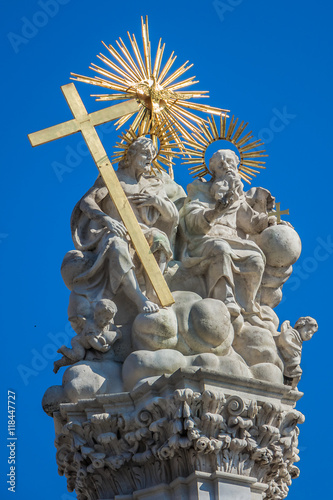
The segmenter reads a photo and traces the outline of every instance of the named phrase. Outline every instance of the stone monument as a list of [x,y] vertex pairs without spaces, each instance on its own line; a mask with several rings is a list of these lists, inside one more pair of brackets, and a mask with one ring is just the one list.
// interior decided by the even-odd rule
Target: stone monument
[[[293,329],[287,319],[282,324],[273,309],[282,301],[282,288],[302,250],[299,236],[289,223],[282,221],[278,203],[268,190],[257,186],[245,191],[244,186],[263,164],[263,151],[255,151],[260,141],[251,142],[251,132],[244,135],[246,126],[233,118],[227,125],[227,111],[187,102],[201,93],[181,90],[188,82],[172,83],[187,69],[185,65],[168,77],[171,59],[160,72],[163,48],[159,43],[154,69],[151,61],[148,25],[142,21],[144,57],[140,55],[134,35],[130,40],[138,65],[120,38],[122,56],[111,46],[106,48],[122,66],[122,70],[104,56],[100,58],[121,75],[110,80],[75,76],[79,80],[127,93],[100,97],[104,100],[130,98],[134,100],[88,115],[73,84],[62,87],[75,119],[29,136],[33,146],[81,130],[101,174],[77,203],[71,217],[73,248],[65,255],[60,273],[70,291],[68,316],[75,334],[70,345],[60,347],[54,371],[66,366],[61,384],[50,387],[43,397],[43,408],[55,421],[58,472],[66,477],[69,491],[75,490],[78,500],[191,499],[257,500],[286,498],[291,481],[298,476],[298,427],[305,419],[294,407],[302,394],[296,389],[302,373],[300,366],[303,341],[309,340],[319,327],[312,317],[299,318]],[[93,127],[118,117],[120,127],[133,114],[138,114],[118,145],[118,167],[115,173]],[[185,190],[161,167],[174,165],[177,147],[196,178]],[[205,152],[209,144],[223,138],[238,150],[220,149],[205,164]],[[212,116],[202,121],[186,108],[220,115],[220,132]],[[96,71],[110,79],[111,73],[96,66]]]

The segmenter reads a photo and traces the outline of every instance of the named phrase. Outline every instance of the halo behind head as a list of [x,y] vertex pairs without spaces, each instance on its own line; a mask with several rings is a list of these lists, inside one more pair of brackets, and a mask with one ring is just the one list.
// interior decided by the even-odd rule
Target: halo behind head
[[265,150],[255,151],[256,148],[264,144],[261,140],[250,141],[254,138],[251,131],[243,135],[248,124],[243,122],[236,128],[238,118],[232,117],[228,127],[226,121],[228,117],[220,115],[220,131],[219,133],[213,116],[207,120],[209,125],[200,126],[201,133],[193,132],[193,141],[186,143],[191,149],[187,148],[185,152],[189,158],[184,161],[183,164],[192,165],[189,167],[190,173],[197,177],[202,177],[208,174],[212,174],[205,161],[205,154],[209,145],[218,140],[225,140],[231,143],[237,148],[240,157],[239,168],[239,174],[241,178],[250,184],[251,178],[260,172],[255,168],[264,168],[265,161],[261,161],[261,157],[266,157]]
[[[178,147],[179,138],[173,128],[170,132],[170,127],[162,121],[159,125],[154,125],[149,121],[142,123],[135,132],[130,128],[120,136],[121,141],[117,143],[115,147],[119,150],[114,154],[112,158],[114,162],[118,161],[119,168],[126,168],[129,163],[129,159],[138,146],[142,147],[144,151],[148,149],[152,154],[152,165],[153,171],[158,171],[165,170],[162,165],[168,166],[169,174],[173,179],[172,167],[173,163],[173,158],[179,156],[173,149]],[[157,151],[157,141],[159,141],[159,147]],[[148,135],[151,137],[146,137]]]

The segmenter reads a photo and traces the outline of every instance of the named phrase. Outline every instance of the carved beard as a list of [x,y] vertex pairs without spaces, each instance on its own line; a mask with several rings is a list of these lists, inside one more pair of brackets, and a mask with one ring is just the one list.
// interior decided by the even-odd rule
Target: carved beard
[[216,200],[220,200],[228,191],[230,191],[231,187],[230,183],[226,180],[215,180],[212,185],[210,189],[210,193],[212,197]]
[[220,200],[226,193],[231,191],[235,193],[234,199],[239,199],[243,195],[243,191],[242,184],[238,176],[232,176],[227,173],[223,179],[215,179],[210,189],[210,193],[212,197],[216,200]]

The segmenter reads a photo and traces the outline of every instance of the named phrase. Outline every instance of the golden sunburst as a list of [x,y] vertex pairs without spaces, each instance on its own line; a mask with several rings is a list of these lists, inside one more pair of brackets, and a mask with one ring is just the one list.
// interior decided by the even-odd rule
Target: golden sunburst
[[[95,64],[89,67],[101,76],[88,77],[72,73],[73,80],[79,81],[112,90],[114,93],[93,95],[101,101],[136,99],[139,104],[139,111],[131,127],[135,131],[141,122],[147,120],[153,125],[157,120],[157,127],[162,121],[169,126],[173,122],[178,133],[188,140],[192,140],[188,130],[192,132],[198,132],[197,126],[202,125],[205,120],[194,113],[196,111],[218,115],[225,115],[228,110],[213,107],[188,100],[207,97],[208,91],[192,91],[183,89],[196,83],[195,75],[179,82],[179,78],[193,66],[188,60],[176,70],[169,74],[177,56],[172,53],[162,69],[162,60],[165,48],[160,38],[154,62],[153,64],[151,54],[151,44],[149,39],[148,18],[144,21],[141,17],[143,48],[143,57],[140,51],[134,33],[132,37],[128,32],[132,55],[121,38],[116,41],[118,50],[111,45],[104,45],[111,55],[114,61],[100,53],[97,57],[110,69],[105,69]],[[136,114],[131,113],[119,119],[116,123],[118,129]]]
[[116,143],[115,147],[118,151],[114,154],[112,158],[114,162],[118,162],[124,159],[131,144],[138,138],[143,136],[150,135],[157,152],[155,157],[152,161],[153,170],[157,171],[166,170],[163,166],[167,167],[170,177],[173,178],[173,172],[172,165],[174,165],[173,158],[177,158],[180,154],[174,150],[179,148],[178,144],[178,140],[175,140],[177,134],[174,129],[169,130],[169,128],[166,124],[162,123],[156,126],[147,120],[140,123],[136,131],[131,127],[128,131],[122,133],[120,137],[121,141]]
[[251,131],[243,135],[248,124],[242,121],[237,129],[238,118],[232,117],[228,127],[226,116],[220,118],[220,133],[213,116],[207,120],[209,125],[204,124],[199,126],[201,134],[194,130],[192,140],[185,143],[192,149],[186,148],[186,154],[190,157],[182,163],[188,165],[194,165],[188,168],[193,176],[198,177],[202,177],[210,173],[205,161],[205,154],[209,145],[218,140],[225,140],[233,144],[237,149],[240,155],[239,174],[249,185],[253,176],[260,172],[257,168],[262,169],[267,168],[263,165],[267,162],[260,160],[267,155],[265,150],[256,151],[256,149],[264,144],[261,140],[250,141],[254,138]]

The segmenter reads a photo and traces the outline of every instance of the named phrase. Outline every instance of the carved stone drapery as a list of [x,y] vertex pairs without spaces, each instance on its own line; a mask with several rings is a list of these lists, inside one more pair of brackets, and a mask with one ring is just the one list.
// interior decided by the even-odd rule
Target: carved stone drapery
[[90,400],[82,400],[75,404],[62,404],[59,412],[55,413],[57,460],[59,472],[67,477],[68,488],[71,492],[75,489],[79,500],[114,499],[118,494],[122,498],[140,498],[140,490],[145,491],[152,488],[156,492],[150,498],[157,498],[157,492],[170,492],[181,482],[192,485],[205,478],[212,483],[232,483],[239,486],[243,481],[245,489],[254,493],[246,498],[282,499],[286,497],[291,480],[299,475],[299,470],[294,464],[298,459],[298,424],[304,421],[303,415],[294,409],[295,402],[301,397],[301,393],[285,386],[221,375],[205,370],[182,369],[170,376],[163,376],[153,383],[147,383],[130,393],[102,395]]

